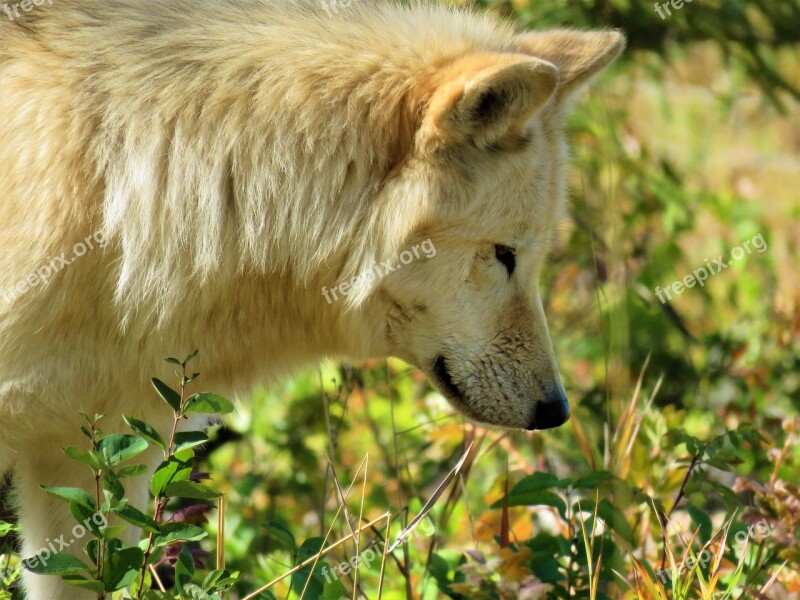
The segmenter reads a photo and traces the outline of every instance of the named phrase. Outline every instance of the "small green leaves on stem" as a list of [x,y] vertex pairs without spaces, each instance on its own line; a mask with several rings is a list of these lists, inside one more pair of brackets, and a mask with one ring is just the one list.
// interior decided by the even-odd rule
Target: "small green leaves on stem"
[[171,407],[174,412],[179,413],[181,406],[181,396],[174,390],[166,384],[157,378],[153,378],[151,382],[161,398]]
[[[107,599],[109,594],[124,590],[125,597],[141,599],[208,598],[217,600],[238,581],[238,573],[219,570],[209,573],[201,586],[192,582],[196,569],[193,556],[186,547],[180,550],[175,573],[175,592],[169,593],[150,589],[149,567],[162,558],[165,547],[199,541],[208,535],[203,528],[184,522],[164,522],[164,514],[171,498],[213,500],[222,495],[206,485],[190,480],[194,465],[194,447],[209,441],[202,431],[178,431],[178,424],[189,414],[226,414],[234,409],[226,398],[206,391],[188,396],[185,387],[200,374],[187,375],[186,366],[198,353],[194,350],[184,361],[168,357],[167,362],[180,367],[178,391],[158,379],[151,379],[156,392],[172,408],[173,420],[170,435],[166,438],[152,425],[130,415],[122,416],[133,433],[104,433],[97,425],[104,416],[83,414],[81,430],[91,446],[85,451],[71,445],[63,450],[68,457],[87,466],[93,473],[94,490],[88,491],[80,488],[42,485],[43,491],[68,503],[71,513],[89,539],[84,550],[92,565],[67,552],[43,553],[24,562],[25,567],[36,574],[60,576],[66,584],[91,592],[100,600]],[[123,464],[144,452],[151,445],[164,452],[164,459],[150,478],[150,490],[155,498],[154,507],[150,514],[130,504],[121,480],[145,474],[147,467],[142,464]],[[148,536],[135,545],[126,545],[119,537],[130,525],[140,529]],[[116,517],[121,524],[108,525],[109,517]]]

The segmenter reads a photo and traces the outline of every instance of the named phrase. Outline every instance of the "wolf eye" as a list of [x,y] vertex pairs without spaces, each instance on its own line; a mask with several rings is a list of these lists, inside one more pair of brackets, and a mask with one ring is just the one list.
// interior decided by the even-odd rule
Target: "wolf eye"
[[505,266],[509,277],[513,275],[516,265],[515,249],[504,245],[495,245],[495,252],[497,260]]

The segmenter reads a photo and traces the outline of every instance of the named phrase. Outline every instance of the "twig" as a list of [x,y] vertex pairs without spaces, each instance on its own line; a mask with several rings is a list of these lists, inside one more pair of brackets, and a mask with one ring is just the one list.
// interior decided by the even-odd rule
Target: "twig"
[[660,518],[662,522],[662,530],[663,542],[662,555],[660,569],[664,569],[666,563],[667,533],[667,523],[684,495],[689,480],[694,469],[698,463],[700,458],[700,453],[694,455],[682,483],[673,505],[666,515],[662,514]]
[[[165,457],[168,460],[172,457],[175,444],[175,439],[179,422],[183,417],[183,412],[186,399],[186,386],[187,382],[186,371],[186,365],[188,361],[181,362],[182,371],[180,387],[180,400],[178,410],[175,412],[173,424]],[[147,541],[137,594],[137,600],[141,598],[143,592],[145,576],[147,571],[148,562],[153,550],[154,533],[150,532]],[[157,523],[161,523],[168,499],[159,497],[155,499],[155,507],[153,520]]]

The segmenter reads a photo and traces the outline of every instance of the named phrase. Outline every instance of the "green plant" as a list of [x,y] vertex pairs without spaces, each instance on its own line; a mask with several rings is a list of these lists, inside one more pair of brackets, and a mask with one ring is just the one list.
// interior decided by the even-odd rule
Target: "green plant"
[[[84,528],[91,539],[84,545],[85,558],[62,551],[52,553],[45,551],[22,562],[33,573],[60,577],[69,585],[93,591],[99,600],[109,597],[153,600],[171,598],[191,598],[197,600],[220,600],[236,581],[239,575],[220,568],[210,571],[198,584],[196,559],[186,544],[206,538],[206,530],[194,524],[165,517],[168,506],[177,499],[216,500],[221,494],[193,478],[194,449],[209,440],[201,431],[178,431],[180,423],[191,414],[221,415],[233,411],[231,403],[219,395],[203,392],[188,395],[187,388],[200,374],[187,375],[187,366],[196,355],[197,350],[182,360],[167,357],[166,361],[180,367],[178,391],[158,379],[151,380],[158,394],[172,409],[174,417],[170,434],[164,437],[153,425],[126,415],[125,419],[133,434],[106,433],[98,425],[104,416],[81,414],[86,424],[80,429],[88,440],[88,451],[82,451],[74,446],[63,449],[69,457],[84,464],[91,470],[95,483],[93,491],[70,487],[40,486],[47,492],[67,502],[78,527]],[[150,478],[150,489],[154,498],[154,508],[148,512],[132,505],[126,495],[124,479],[142,474],[148,469],[144,464],[127,464],[150,446],[156,447],[163,452],[163,460]],[[153,567],[166,556],[171,556],[174,563],[174,590],[152,589],[154,583],[160,584]],[[136,543],[126,543],[122,538],[127,534],[140,532],[145,536]]]

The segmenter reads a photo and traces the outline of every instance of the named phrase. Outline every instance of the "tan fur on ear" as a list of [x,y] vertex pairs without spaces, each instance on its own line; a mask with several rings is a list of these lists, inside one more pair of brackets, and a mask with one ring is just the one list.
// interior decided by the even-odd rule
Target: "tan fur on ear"
[[566,99],[578,91],[618,57],[625,46],[626,40],[624,34],[618,31],[594,31],[552,30],[525,34],[518,36],[519,45],[522,50],[534,56],[542,58],[557,66],[561,75],[561,83],[556,94],[560,100]]
[[448,144],[474,143],[478,148],[501,144],[504,137],[511,135],[548,101],[557,87],[559,79],[558,69],[548,62],[526,55],[493,53],[469,55],[451,64],[436,76],[435,85],[423,124],[423,133]]

